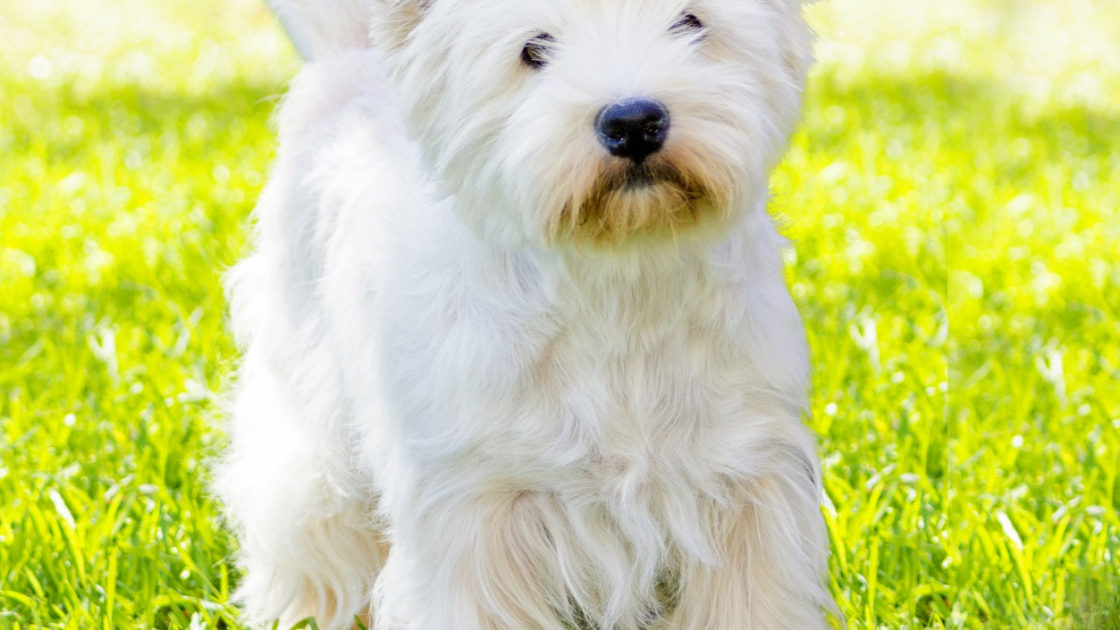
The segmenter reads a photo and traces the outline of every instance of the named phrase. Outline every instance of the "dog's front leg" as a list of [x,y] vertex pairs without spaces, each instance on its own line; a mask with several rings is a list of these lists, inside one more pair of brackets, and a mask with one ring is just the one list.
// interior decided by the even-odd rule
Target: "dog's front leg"
[[460,498],[431,508],[400,530],[376,589],[378,630],[565,630],[561,617],[567,603],[556,555],[541,517],[540,496],[525,492],[498,497]]
[[828,543],[815,485],[802,470],[791,469],[790,474],[777,474],[744,483],[742,503],[735,509],[721,511],[715,515],[716,542],[722,557],[718,563],[690,562],[681,571],[679,600],[666,625],[666,630],[821,630],[829,628],[824,611],[835,608],[825,583]]

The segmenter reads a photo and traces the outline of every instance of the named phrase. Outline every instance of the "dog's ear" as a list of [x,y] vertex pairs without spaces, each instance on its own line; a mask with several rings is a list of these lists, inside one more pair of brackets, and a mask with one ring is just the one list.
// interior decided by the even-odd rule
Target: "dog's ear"
[[404,46],[413,31],[421,21],[434,0],[376,0],[371,28],[372,38],[376,46],[385,50],[394,51]]
[[346,48],[362,48],[370,46],[368,29],[369,9],[365,0],[268,0],[298,51],[304,59],[317,59]]

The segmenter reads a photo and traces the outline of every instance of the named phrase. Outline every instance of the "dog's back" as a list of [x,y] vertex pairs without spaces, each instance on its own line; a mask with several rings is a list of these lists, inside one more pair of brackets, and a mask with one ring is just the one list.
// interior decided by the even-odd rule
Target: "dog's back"
[[[287,627],[305,616],[316,615],[321,628],[347,627],[354,611],[364,608],[384,554],[378,532],[368,526],[374,500],[352,463],[336,454],[347,452],[357,440],[348,426],[341,380],[331,358],[346,351],[329,332],[345,325],[330,318],[346,308],[337,303],[355,296],[339,296],[323,290],[322,278],[333,254],[355,260],[381,251],[373,239],[383,231],[367,223],[379,220],[377,209],[396,205],[397,186],[406,186],[409,148],[386,90],[377,53],[369,49],[339,51],[307,65],[293,83],[279,115],[280,148],[271,176],[255,210],[254,252],[231,271],[227,278],[233,328],[244,353],[231,401],[231,448],[216,475],[216,489],[226,506],[228,519],[241,538],[241,566],[252,566],[237,592],[250,622],[263,624],[278,617]],[[331,233],[369,235],[351,251],[331,246]],[[378,265],[360,265],[366,272]]]

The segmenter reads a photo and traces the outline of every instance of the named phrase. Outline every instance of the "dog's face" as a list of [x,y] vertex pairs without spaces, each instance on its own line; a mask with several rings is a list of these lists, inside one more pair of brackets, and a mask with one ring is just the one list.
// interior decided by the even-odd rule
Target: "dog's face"
[[460,198],[464,218],[488,237],[556,243],[616,244],[636,236],[675,237],[725,225],[765,194],[769,171],[781,156],[797,116],[810,52],[810,37],[797,0],[379,0],[373,34],[389,50],[399,97],[411,133],[420,143],[435,182]]

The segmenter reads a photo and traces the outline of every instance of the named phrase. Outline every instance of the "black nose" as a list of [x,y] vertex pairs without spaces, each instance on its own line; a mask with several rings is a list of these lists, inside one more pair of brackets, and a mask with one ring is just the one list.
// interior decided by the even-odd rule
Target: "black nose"
[[599,112],[595,125],[599,141],[612,155],[629,159],[638,164],[642,163],[647,157],[661,149],[667,137],[670,124],[669,113],[660,102],[644,99],[629,99],[616,102],[607,106]]

